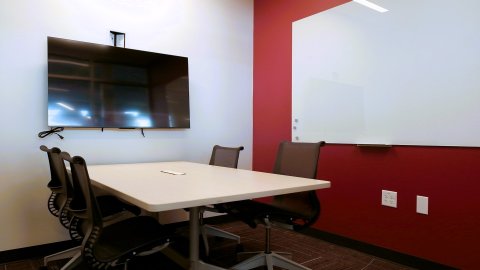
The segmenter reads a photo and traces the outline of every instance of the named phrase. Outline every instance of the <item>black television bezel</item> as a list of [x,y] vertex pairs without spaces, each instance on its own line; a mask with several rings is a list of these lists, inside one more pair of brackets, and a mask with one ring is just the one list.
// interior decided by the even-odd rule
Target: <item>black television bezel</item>
[[[76,53],[84,54],[77,58],[81,59],[87,57],[90,55],[94,55],[96,59],[101,59],[118,64],[131,65],[133,66],[138,65],[142,66],[147,62],[152,61],[151,57],[160,57],[164,56],[173,57],[185,60],[187,66],[186,70],[187,82],[186,88],[187,92],[187,102],[186,106],[187,110],[188,120],[186,125],[172,126],[163,125],[161,126],[151,126],[113,125],[83,125],[79,126],[75,125],[51,125],[49,122],[49,113],[47,108],[47,123],[48,127],[57,127],[81,129],[95,129],[99,128],[104,129],[186,129],[190,128],[191,121],[190,120],[189,66],[188,57],[166,54],[154,52],[107,45],[81,41],[47,36],[47,90],[49,81],[48,61],[50,56],[50,50],[51,46],[62,46],[63,54],[69,57],[75,58]],[[136,54],[137,57],[135,61],[124,61],[122,55],[127,54]],[[49,99],[50,93],[48,89],[47,106],[48,107],[50,103]]]

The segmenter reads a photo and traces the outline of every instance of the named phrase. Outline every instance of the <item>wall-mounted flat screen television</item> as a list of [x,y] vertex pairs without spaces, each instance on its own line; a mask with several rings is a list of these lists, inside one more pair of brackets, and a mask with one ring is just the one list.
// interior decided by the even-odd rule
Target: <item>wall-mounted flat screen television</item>
[[58,38],[48,37],[48,126],[53,127],[126,128],[190,128],[188,58],[184,57],[89,43]]

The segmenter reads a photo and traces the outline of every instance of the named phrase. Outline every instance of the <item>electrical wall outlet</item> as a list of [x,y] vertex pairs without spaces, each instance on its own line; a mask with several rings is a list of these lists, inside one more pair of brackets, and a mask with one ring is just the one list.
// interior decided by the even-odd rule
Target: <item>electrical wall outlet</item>
[[422,214],[428,215],[428,197],[422,196],[417,195],[417,199],[416,212]]
[[382,205],[390,207],[397,208],[397,192],[385,190],[382,190]]

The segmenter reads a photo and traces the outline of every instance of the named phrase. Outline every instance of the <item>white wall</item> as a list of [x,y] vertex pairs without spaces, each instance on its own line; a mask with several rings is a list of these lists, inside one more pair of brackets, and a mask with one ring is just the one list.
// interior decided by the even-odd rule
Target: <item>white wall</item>
[[[46,186],[49,176],[46,155],[38,149],[40,145],[56,146],[75,155],[83,155],[89,164],[172,160],[189,160],[207,163],[213,144],[243,145],[247,148],[242,152],[239,167],[251,168],[252,126],[253,15],[253,1],[195,0],[49,0],[45,1],[21,0],[12,1],[0,0],[0,125],[0,251],[60,241],[68,239],[67,233],[49,213],[46,206],[49,192]],[[47,36],[51,36],[110,45],[109,30],[126,32],[126,47],[189,57],[191,128],[184,130],[146,130],[144,139],[138,131],[128,131],[88,129],[71,129],[63,132],[64,141],[53,135],[44,139],[37,138],[38,131],[47,130]]]

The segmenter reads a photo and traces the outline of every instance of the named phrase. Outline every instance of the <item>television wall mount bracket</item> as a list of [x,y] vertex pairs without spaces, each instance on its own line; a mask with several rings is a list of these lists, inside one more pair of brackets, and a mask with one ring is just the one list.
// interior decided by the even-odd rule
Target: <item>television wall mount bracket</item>
[[112,40],[114,46],[117,47],[121,47],[125,48],[125,46],[126,34],[121,32],[114,31],[110,31],[110,36]]

